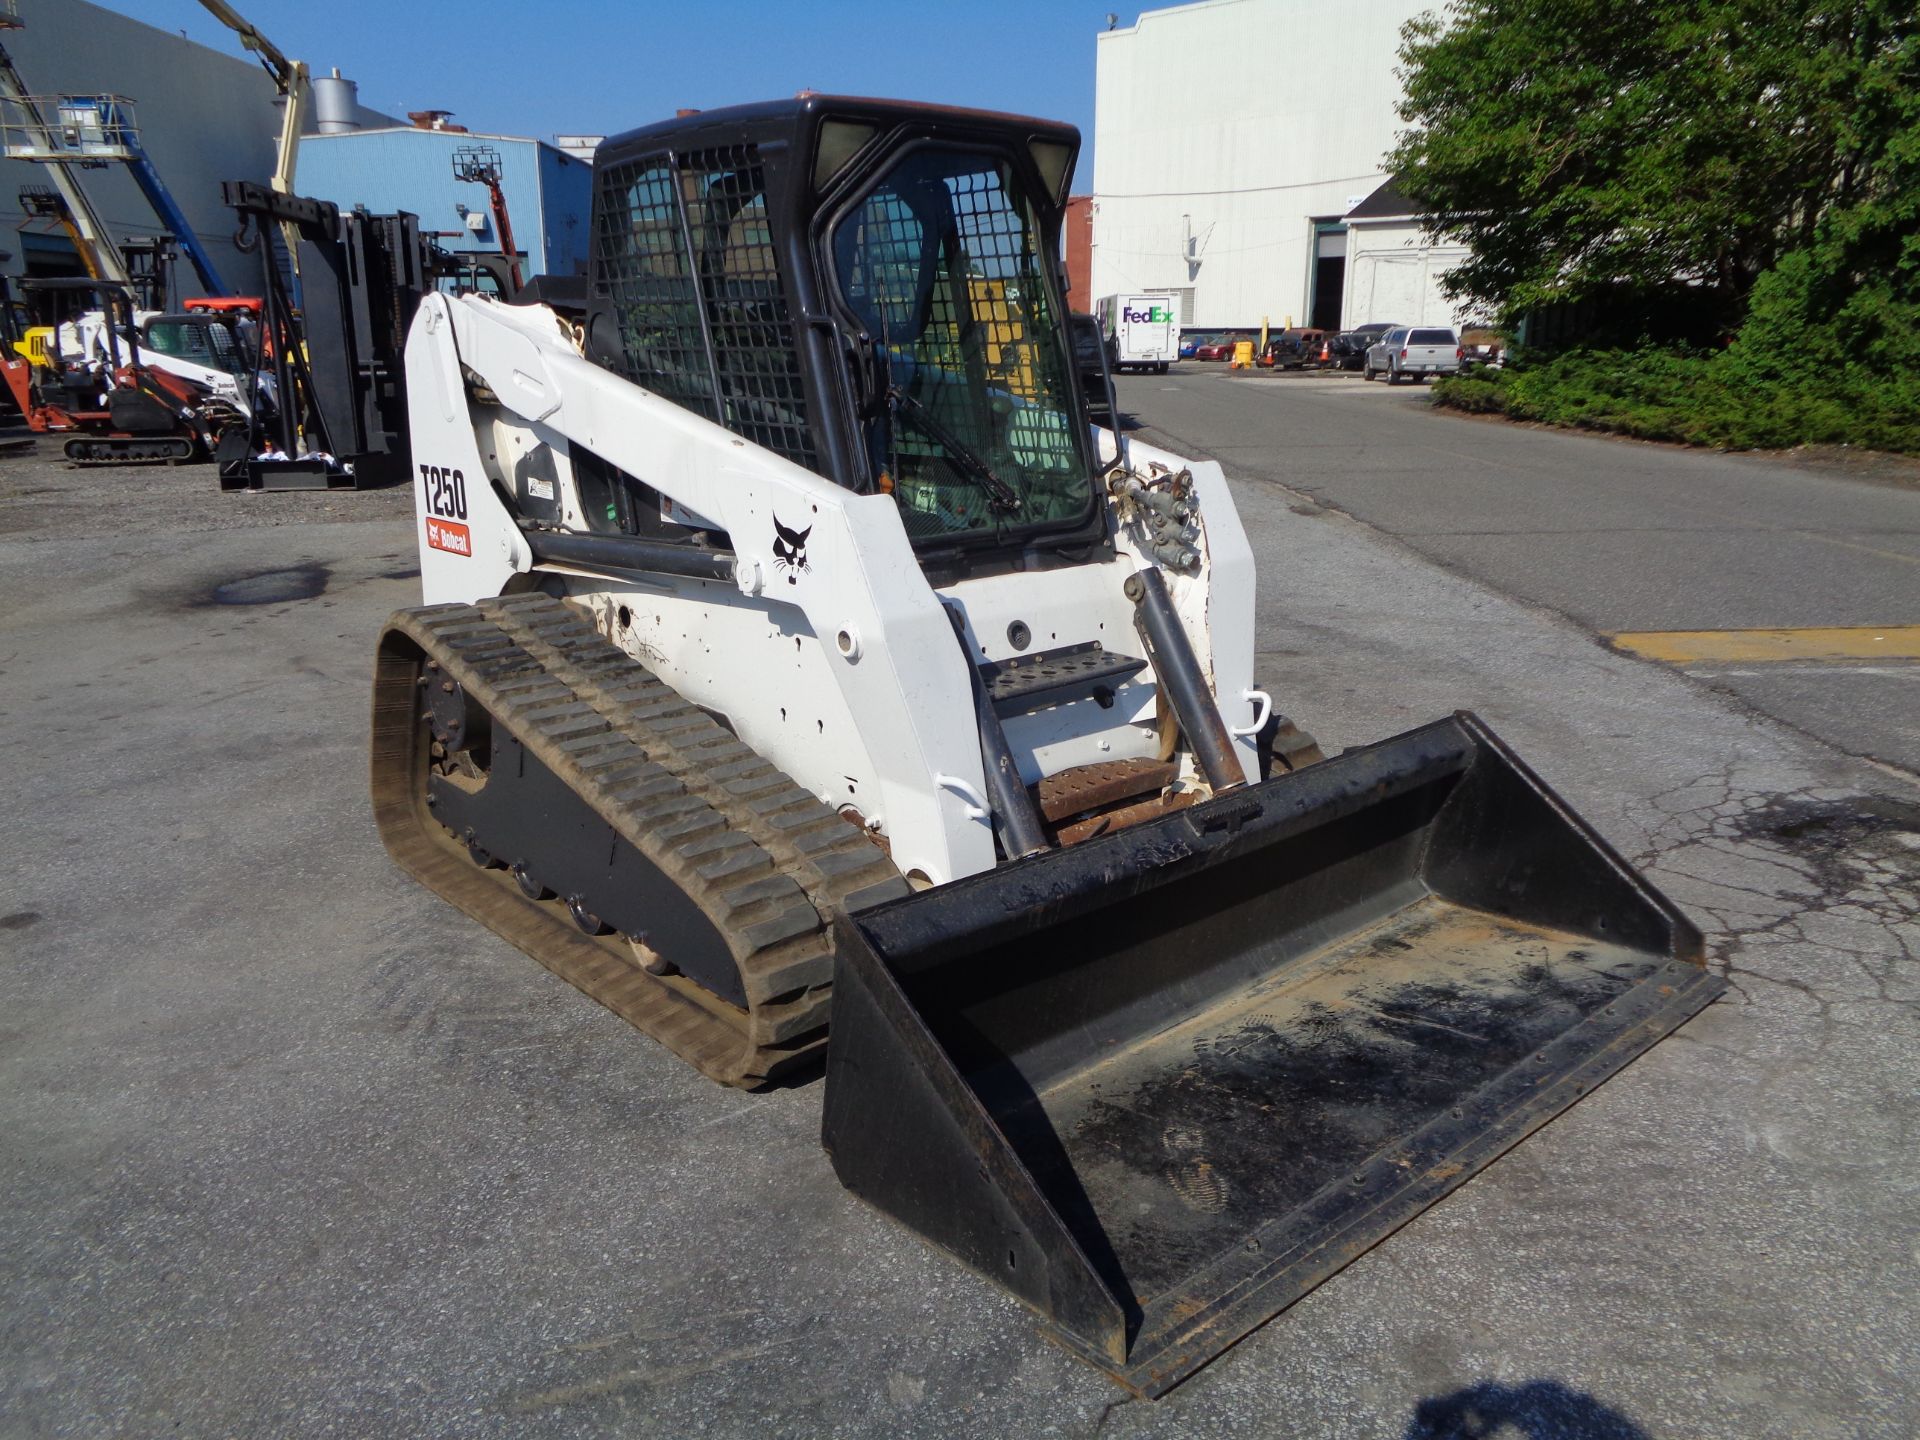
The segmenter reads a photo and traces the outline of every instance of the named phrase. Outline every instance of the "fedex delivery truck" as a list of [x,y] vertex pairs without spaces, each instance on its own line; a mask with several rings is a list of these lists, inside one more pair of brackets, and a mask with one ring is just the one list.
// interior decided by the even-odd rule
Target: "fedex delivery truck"
[[1132,368],[1149,368],[1163,373],[1177,356],[1179,334],[1178,297],[1166,292],[1110,295],[1097,302],[1096,312],[1111,348],[1111,364],[1115,371]]

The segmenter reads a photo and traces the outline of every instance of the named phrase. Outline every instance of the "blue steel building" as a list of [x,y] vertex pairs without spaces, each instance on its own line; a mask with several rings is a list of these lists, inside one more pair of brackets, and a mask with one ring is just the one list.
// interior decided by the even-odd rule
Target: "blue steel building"
[[305,137],[301,146],[297,189],[304,195],[333,202],[345,210],[360,205],[374,214],[407,210],[420,216],[422,231],[435,232],[438,244],[451,251],[500,254],[486,185],[455,179],[455,150],[484,146],[498,154],[503,192],[523,276],[585,274],[588,254],[592,166],[548,143],[528,138],[406,126]]

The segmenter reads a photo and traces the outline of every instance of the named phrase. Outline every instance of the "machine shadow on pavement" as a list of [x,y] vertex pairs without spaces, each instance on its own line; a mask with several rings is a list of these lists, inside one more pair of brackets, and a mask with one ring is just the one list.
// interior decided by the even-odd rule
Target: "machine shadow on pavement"
[[1511,1386],[1488,1380],[1419,1403],[1402,1440],[1492,1440],[1493,1436],[1518,1440],[1652,1440],[1648,1433],[1633,1421],[1587,1394],[1552,1379],[1542,1379]]

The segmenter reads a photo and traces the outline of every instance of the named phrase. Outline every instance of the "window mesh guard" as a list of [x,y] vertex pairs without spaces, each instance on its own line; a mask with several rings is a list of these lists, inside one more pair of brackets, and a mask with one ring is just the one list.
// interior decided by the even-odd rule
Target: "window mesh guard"
[[[908,399],[874,437],[874,466],[889,473],[910,536],[920,540],[1006,525],[1023,526],[1080,518],[1090,500],[1085,465],[1073,432],[1069,371],[1043,275],[1037,231],[995,162],[928,150],[907,156],[834,234],[840,291],[866,330],[886,346],[892,382]],[[1018,510],[995,512],[991,491],[971,472],[977,460],[1021,498]],[[959,441],[972,456],[952,454],[936,429]]]
[[819,470],[799,361],[767,216],[764,173],[755,146],[743,145],[684,155],[662,155],[617,168],[606,177],[596,242],[601,274],[619,319],[626,378],[810,470]]

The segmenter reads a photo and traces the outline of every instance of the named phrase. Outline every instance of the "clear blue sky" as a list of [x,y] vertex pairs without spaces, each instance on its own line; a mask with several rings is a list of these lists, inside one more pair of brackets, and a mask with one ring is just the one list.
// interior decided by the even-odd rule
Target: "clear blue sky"
[[[1112,0],[961,0],[957,3],[841,0],[516,0],[230,0],[284,52],[323,73],[335,66],[358,83],[362,103],[392,114],[439,107],[473,129],[547,137],[557,133],[613,133],[669,116],[679,107],[709,108],[788,95],[804,88],[1004,109],[1072,122],[1083,130],[1083,153],[1075,190],[1090,188],[1095,34],[1104,28]],[[99,0],[110,8],[231,53],[242,53],[232,36],[194,0]],[[1138,11],[1119,9],[1121,24],[1131,24]]]

